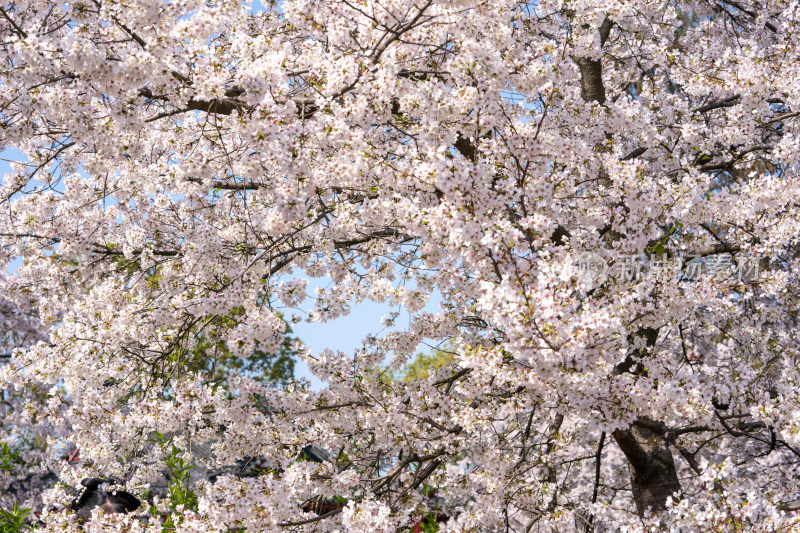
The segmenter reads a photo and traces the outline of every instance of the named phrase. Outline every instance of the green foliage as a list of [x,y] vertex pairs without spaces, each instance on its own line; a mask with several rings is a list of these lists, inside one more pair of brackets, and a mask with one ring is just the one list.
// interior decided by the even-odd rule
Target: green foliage
[[671,238],[682,230],[684,226],[679,222],[677,222],[664,231],[664,235],[647,247],[646,252],[648,254],[653,254],[661,256],[667,252],[666,245]]
[[[429,512],[419,524],[421,533],[437,533],[439,530],[439,524],[437,520],[439,513],[435,508]],[[425,483],[423,483],[421,487],[422,492],[428,497],[433,497],[436,491],[436,488]]]
[[438,349],[431,353],[418,353],[414,359],[403,367],[396,375],[394,372],[389,371],[385,373],[386,378],[391,381],[402,381],[407,383],[426,379],[438,368],[452,364],[455,358],[455,354],[452,350],[446,349]]
[[434,512],[425,517],[425,518],[420,524],[420,529],[421,533],[437,533],[439,530],[439,525],[436,520],[436,513]]
[[[281,387],[293,380],[295,359],[292,347],[296,339],[291,335],[291,329],[286,323],[286,331],[277,353],[270,353],[257,348],[245,358],[233,353],[226,341],[229,332],[238,326],[245,309],[239,305],[224,315],[199,317],[178,334],[183,338],[176,338],[174,346],[168,354],[156,377],[168,382],[171,378],[190,373],[199,373],[207,377],[208,381],[227,389],[227,378],[234,372],[242,374],[268,387]],[[144,273],[144,280],[153,293],[160,292],[163,279],[162,267],[157,266],[143,272],[138,261],[125,259],[121,255],[116,261],[116,271],[130,278]],[[133,389],[131,395],[137,394],[139,389]],[[224,279],[217,288],[224,286]],[[113,250],[113,245],[107,245]]]
[[[197,494],[189,488],[190,470],[195,467],[189,464],[181,455],[181,451],[163,434],[156,432],[153,440],[164,450],[169,449],[165,461],[170,477],[170,483],[168,488],[169,504],[172,511],[166,516],[163,526],[164,531],[174,531],[176,527],[182,520],[182,513],[188,510],[197,511],[198,503]],[[155,516],[159,513],[152,507],[150,512]]]
[[26,531],[34,530],[34,526],[27,521],[27,517],[31,513],[31,509],[20,509],[16,500],[12,510],[8,510],[0,509],[0,533],[19,533]]
[[213,318],[196,337],[197,341],[184,364],[184,370],[191,372],[199,372],[209,377],[210,381],[225,387],[227,377],[234,372],[246,375],[266,386],[273,387],[283,386],[293,379],[295,362],[294,353],[291,347],[295,340],[291,335],[291,329],[287,327],[284,339],[277,353],[270,353],[257,349],[248,357],[244,358],[234,355],[224,339],[227,332],[238,324],[237,317],[245,313],[242,307],[233,309],[228,315]]
[[7,443],[0,443],[0,471],[12,474],[15,468],[15,465],[21,465],[23,462],[18,452],[14,452]]
[[[415,533],[419,531],[421,533],[437,533],[440,529],[439,525],[436,519],[438,514],[435,510],[424,517],[421,521],[410,526],[403,527],[400,531],[403,533]],[[418,525],[420,529],[416,529]]]
[[197,496],[188,486],[190,476],[188,471],[195,467],[187,464],[185,460],[179,456],[180,450],[173,446],[172,447],[166,463],[171,475],[171,482],[169,486],[169,494],[171,505],[175,508],[180,506],[185,509],[197,510]]

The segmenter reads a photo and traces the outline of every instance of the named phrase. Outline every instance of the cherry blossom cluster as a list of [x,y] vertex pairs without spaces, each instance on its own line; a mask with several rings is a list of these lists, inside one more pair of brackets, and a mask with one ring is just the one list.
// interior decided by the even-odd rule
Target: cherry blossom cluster
[[[0,388],[17,392],[44,387],[46,401],[22,394],[13,401],[46,422],[48,446],[80,449],[79,467],[51,454],[49,466],[72,488],[84,477],[117,476],[142,498],[175,448],[184,460],[218,468],[256,457],[269,467],[259,478],[227,474],[196,485],[197,505],[181,508],[175,531],[397,532],[433,521],[443,531],[800,530],[800,342],[798,338],[800,239],[800,12],[796,1],[450,0],[287,0],[256,7],[233,0],[1,1],[0,6],[0,145],[23,153],[0,185],[0,264],[17,268],[1,284],[7,304],[35,316],[37,330],[0,370]],[[241,357],[280,350],[288,333],[283,318],[308,308],[307,321],[335,321],[366,300],[409,312],[409,324],[366,339],[353,353],[297,347],[298,356],[325,386],[318,390],[302,379],[276,390],[244,373],[213,373],[217,350]],[[668,257],[759,258],[759,278],[666,276],[654,270],[597,284],[569,269],[588,254],[611,266],[643,251]],[[98,515],[84,527],[65,505],[70,492],[61,484],[51,491],[41,515],[44,531],[157,530],[170,503],[153,501],[151,518]],[[427,346],[447,341],[453,361],[414,381],[387,378]],[[329,453],[323,463],[301,459],[309,443]],[[1,411],[3,425],[34,427],[16,418],[17,408]],[[210,458],[193,452],[200,443],[211,448]],[[15,321],[3,333],[30,329]]]

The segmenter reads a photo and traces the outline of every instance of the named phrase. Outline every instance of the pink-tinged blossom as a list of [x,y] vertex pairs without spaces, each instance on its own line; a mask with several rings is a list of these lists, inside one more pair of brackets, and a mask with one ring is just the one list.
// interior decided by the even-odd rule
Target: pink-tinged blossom
[[[167,437],[179,456],[210,470],[257,458],[267,472],[255,478],[226,473],[194,486],[198,504],[175,511],[167,500],[153,503],[158,512],[180,515],[175,531],[397,531],[433,519],[443,531],[799,530],[800,371],[798,327],[800,100],[797,2],[538,1],[287,0],[256,12],[237,0],[63,3],[29,0],[0,5],[0,144],[25,154],[0,184],[0,268],[17,268],[0,282],[2,424],[9,446],[35,439],[25,458],[74,487],[87,475],[120,476],[134,492],[155,482],[170,454],[153,436]],[[297,356],[325,386],[317,391],[300,379],[279,390],[263,387],[251,375],[214,373],[214,349],[247,361],[255,352],[279,353],[288,334],[283,315],[303,305],[309,321],[334,323],[364,301],[384,303],[389,331],[365,339],[353,353],[297,347]],[[82,527],[64,506],[70,492],[60,485],[35,501],[45,531],[156,531],[162,518],[98,515]],[[424,378],[398,380],[396,372],[433,341],[452,356]],[[331,456],[321,463],[300,458],[310,443]],[[579,269],[587,256],[606,269],[594,278]],[[65,460],[63,449],[80,450],[80,461]],[[15,480],[0,472],[0,493]],[[330,281],[309,291],[309,279]],[[400,306],[410,319],[393,321]]]

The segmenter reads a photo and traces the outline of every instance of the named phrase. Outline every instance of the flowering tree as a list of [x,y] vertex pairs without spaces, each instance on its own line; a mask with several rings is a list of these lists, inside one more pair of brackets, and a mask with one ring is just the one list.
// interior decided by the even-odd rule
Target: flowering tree
[[[48,437],[64,430],[53,426],[65,423],[64,416],[42,420],[37,415],[48,399],[47,389],[34,379],[28,379],[24,387],[4,386],[0,392],[0,531],[14,531],[8,522],[15,518],[24,523],[24,519],[32,510],[28,507],[42,508],[42,492],[58,479],[47,468],[48,451],[47,447]],[[35,306],[29,301],[21,301],[22,308],[4,299],[0,299],[0,374],[6,375],[19,370],[14,361],[15,351],[26,347],[45,338],[45,332],[35,315]],[[0,278],[0,283],[5,284],[6,279]],[[27,508],[19,509],[20,504]]]
[[[29,378],[53,384],[50,416],[69,423],[69,438],[92,463],[61,475],[74,486],[86,474],[119,475],[132,487],[152,479],[167,450],[189,450],[193,442],[213,442],[217,464],[263,455],[272,469],[256,479],[225,476],[197,488],[197,500],[173,526],[188,531],[397,531],[423,524],[446,531],[635,530],[664,527],[701,530],[798,528],[800,436],[797,318],[798,143],[798,5],[784,0],[636,2],[609,1],[291,0],[255,11],[233,0],[149,2],[16,0],[1,7],[0,140],[29,158],[4,177],[1,194],[2,261],[25,258],[4,295],[15,302],[33,301],[50,337],[20,355],[21,372],[3,374],[4,381],[22,387]],[[312,297],[311,321],[332,321],[364,299],[404,306],[413,315],[409,329],[366,340],[356,353],[299,353],[326,387],[316,392],[300,381],[277,391],[234,371],[223,377],[193,360],[197,345],[214,336],[234,356],[279,352],[287,328],[281,316]],[[425,339],[450,340],[453,360],[415,381],[382,379],[386,365],[399,370]],[[298,461],[298,452],[310,442],[330,452],[330,462]],[[75,523],[68,511],[45,516],[48,527]],[[319,496],[341,503],[318,513],[306,503]],[[331,284],[307,296],[308,279],[325,276]],[[153,433],[173,436],[170,446],[152,446]],[[424,307],[433,293],[442,305],[435,314]]]

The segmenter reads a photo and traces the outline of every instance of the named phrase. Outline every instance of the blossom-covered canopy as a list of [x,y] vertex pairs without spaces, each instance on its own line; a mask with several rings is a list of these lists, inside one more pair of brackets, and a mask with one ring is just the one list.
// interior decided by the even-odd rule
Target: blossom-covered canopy
[[[22,265],[2,283],[2,296],[36,313],[49,335],[0,368],[3,386],[43,383],[51,392],[36,414],[52,421],[51,441],[67,440],[81,450],[82,468],[61,465],[60,478],[75,486],[82,477],[121,476],[132,490],[152,480],[171,448],[152,443],[157,433],[188,454],[193,442],[213,442],[217,465],[259,455],[273,467],[266,476],[225,476],[197,487],[198,501],[174,525],[184,531],[303,531],[394,532],[430,519],[443,531],[592,531],[668,527],[683,531],[796,529],[800,448],[797,269],[800,78],[798,3],[786,0],[735,1],[289,0],[256,8],[234,1],[16,0],[0,7],[0,144],[26,155],[0,187],[0,261],[22,258]],[[315,392],[302,382],[274,390],[241,373],[230,373],[223,385],[192,363],[210,337],[239,357],[280,349],[289,315],[311,298],[310,321],[333,321],[365,299],[403,307],[412,316],[408,327],[366,340],[356,353],[298,351],[325,387]],[[454,359],[421,380],[387,379],[429,341],[450,340]],[[46,528],[78,527],[69,511],[54,505],[45,514]],[[329,452],[330,462],[298,461],[299,450],[311,443]],[[341,503],[318,515],[306,503],[314,497]],[[330,281],[308,295],[308,281],[316,277]],[[129,528],[146,527],[128,515]]]

